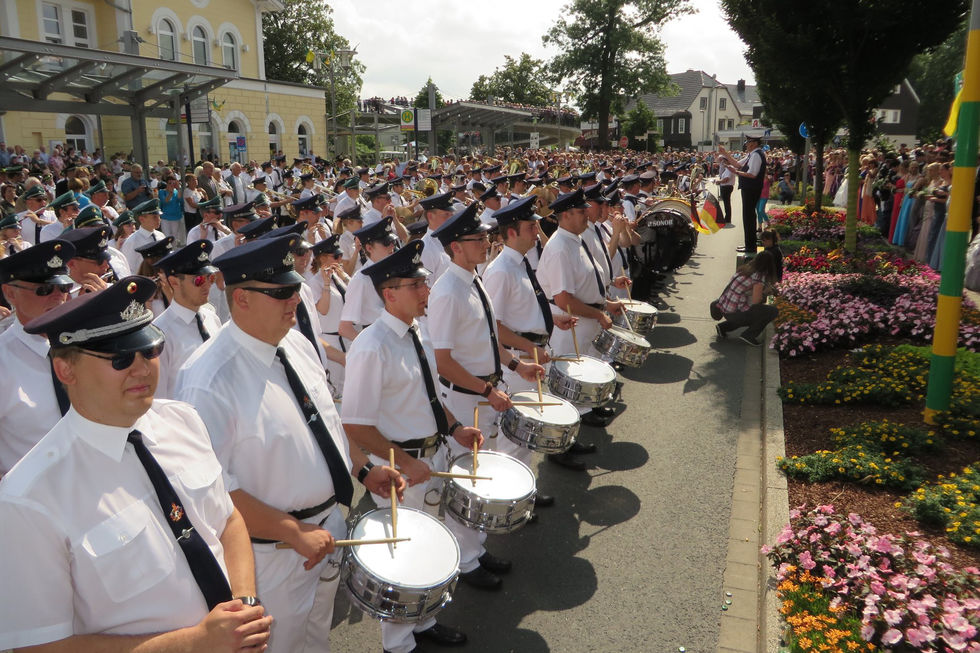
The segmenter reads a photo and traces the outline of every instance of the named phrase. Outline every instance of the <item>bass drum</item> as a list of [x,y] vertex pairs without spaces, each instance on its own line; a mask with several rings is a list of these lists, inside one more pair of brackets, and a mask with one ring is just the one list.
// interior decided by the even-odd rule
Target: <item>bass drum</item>
[[698,233],[691,221],[691,206],[688,202],[677,199],[667,199],[657,202],[637,220],[637,231],[641,237],[641,243],[636,246],[638,256],[643,266],[655,272],[666,272],[678,269],[688,261],[696,248]]

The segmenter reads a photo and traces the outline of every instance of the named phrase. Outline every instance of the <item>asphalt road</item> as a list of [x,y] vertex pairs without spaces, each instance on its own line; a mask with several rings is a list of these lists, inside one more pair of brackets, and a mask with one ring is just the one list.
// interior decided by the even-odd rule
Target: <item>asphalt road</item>
[[[463,628],[469,636],[468,652],[564,653],[625,651],[714,653],[717,649],[724,592],[722,584],[732,500],[736,437],[742,397],[743,367],[748,346],[736,340],[718,341],[707,307],[727,283],[735,267],[734,247],[742,242],[740,224],[701,238],[692,260],[670,277],[654,303],[660,312],[659,324],[649,338],[653,350],[644,366],[621,373],[626,382],[617,418],[605,429],[582,427],[581,439],[596,442],[600,451],[586,458],[592,467],[585,473],[566,470],[535,456],[539,491],[557,496],[555,506],[539,510],[539,521],[509,535],[489,537],[488,550],[515,563],[500,592],[486,593],[460,584],[451,604],[439,615],[439,621]],[[340,590],[331,639],[333,651],[381,651],[379,624],[351,606]],[[732,213],[741,215],[736,190]],[[424,651],[444,650],[426,642]]]

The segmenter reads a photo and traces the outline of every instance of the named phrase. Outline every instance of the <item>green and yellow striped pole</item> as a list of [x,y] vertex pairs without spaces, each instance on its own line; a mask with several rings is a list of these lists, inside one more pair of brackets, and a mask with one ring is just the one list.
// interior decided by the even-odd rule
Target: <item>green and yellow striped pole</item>
[[980,121],[980,0],[973,0],[967,42],[964,85],[957,98],[958,110],[954,102],[953,115],[958,117],[950,130],[956,132],[956,150],[938,301],[924,419],[928,423],[933,423],[936,412],[949,408],[960,319],[966,254],[971,225],[975,169],[978,147],[978,125]]

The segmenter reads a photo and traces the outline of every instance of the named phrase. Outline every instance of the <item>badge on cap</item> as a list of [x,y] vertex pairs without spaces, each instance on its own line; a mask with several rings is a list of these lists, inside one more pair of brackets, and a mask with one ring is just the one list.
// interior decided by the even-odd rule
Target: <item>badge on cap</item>
[[121,318],[126,321],[132,321],[140,319],[146,309],[144,305],[133,299],[125,310],[120,313]]
[[420,265],[421,263],[421,251],[420,251],[413,257],[412,262],[415,265]]
[[293,266],[295,261],[295,259],[292,253],[290,252],[291,253],[287,253],[287,254],[283,260],[283,264],[287,266]]
[[107,248],[108,246],[108,239],[103,238],[103,239],[99,241],[99,248]]
[[208,261],[208,253],[206,252],[202,252],[197,258],[197,260],[201,262],[205,262]]
[[54,256],[47,261],[47,266],[54,269],[62,267],[63,263],[62,259],[58,256]]

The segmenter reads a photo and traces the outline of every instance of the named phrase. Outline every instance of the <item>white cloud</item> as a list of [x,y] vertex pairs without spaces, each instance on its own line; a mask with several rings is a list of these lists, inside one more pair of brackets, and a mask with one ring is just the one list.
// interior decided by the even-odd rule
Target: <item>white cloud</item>
[[[430,76],[445,97],[453,99],[468,97],[470,88],[480,74],[490,74],[503,63],[505,54],[517,58],[524,51],[539,59],[547,59],[554,53],[542,45],[541,37],[552,25],[566,3],[562,0],[497,0],[490,5],[433,0],[427,3],[381,0],[368,3],[338,0],[331,3],[336,30],[358,48],[357,58],[367,66],[361,97],[402,95],[414,96]],[[668,72],[673,73],[691,69],[701,69],[728,84],[744,78],[751,84],[754,78],[743,56],[744,45],[726,23],[717,0],[691,0],[699,13],[670,22],[662,29]]]

